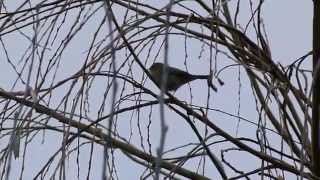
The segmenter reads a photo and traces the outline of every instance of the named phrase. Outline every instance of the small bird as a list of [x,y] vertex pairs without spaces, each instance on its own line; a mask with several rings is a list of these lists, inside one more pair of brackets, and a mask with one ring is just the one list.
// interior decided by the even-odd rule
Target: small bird
[[[207,79],[210,86],[211,87],[216,91],[216,87],[212,85],[211,79],[212,81],[212,76],[210,75],[193,75],[189,73],[179,69],[173,67],[167,66],[166,65],[167,79],[167,85],[166,90],[169,91],[176,91],[178,88],[187,83],[197,79]],[[154,63],[149,69],[150,72],[157,86],[161,88],[162,82],[162,77],[164,64],[162,63]]]

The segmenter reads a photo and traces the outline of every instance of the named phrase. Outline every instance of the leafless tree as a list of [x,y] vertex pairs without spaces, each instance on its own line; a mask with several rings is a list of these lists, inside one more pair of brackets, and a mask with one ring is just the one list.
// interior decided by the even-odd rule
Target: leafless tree
[[[296,179],[320,179],[320,104],[319,60],[320,56],[320,0],[314,0],[313,33],[313,49],[294,60],[289,60],[287,64],[281,64],[273,56],[263,19],[264,0],[243,2],[239,0],[149,1],[111,0],[74,0],[26,1],[2,1],[0,18],[1,62],[0,100],[1,129],[0,174],[2,179],[120,179],[130,176],[143,179]],[[202,81],[192,82],[173,92],[166,92],[158,88],[153,82],[148,69],[153,62],[164,62],[193,73],[210,74],[218,92],[211,91],[210,84]],[[242,113],[246,108],[251,114]],[[313,65],[307,62],[313,57]],[[249,17],[244,23],[242,16]]]

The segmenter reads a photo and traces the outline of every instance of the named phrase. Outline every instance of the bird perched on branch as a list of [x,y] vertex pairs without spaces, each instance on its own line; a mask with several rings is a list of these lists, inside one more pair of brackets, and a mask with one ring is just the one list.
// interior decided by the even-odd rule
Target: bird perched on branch
[[[187,83],[197,79],[205,79],[208,81],[208,85],[215,91],[217,91],[217,89],[212,83],[212,75],[193,75],[189,73],[179,69],[172,67],[168,66],[167,65],[165,70],[167,73],[167,81],[166,79],[167,85],[166,90],[169,91],[176,91],[178,88]],[[163,71],[163,67],[166,66],[162,63],[154,63],[149,69],[150,72],[156,84],[159,88],[161,88],[163,80],[162,81]]]

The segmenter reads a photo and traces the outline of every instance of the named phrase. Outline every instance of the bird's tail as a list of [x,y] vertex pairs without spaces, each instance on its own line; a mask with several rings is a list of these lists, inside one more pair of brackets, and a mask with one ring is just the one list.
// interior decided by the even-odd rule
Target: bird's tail
[[209,79],[210,77],[210,75],[192,75],[192,80],[201,79]]
[[206,79],[208,83],[209,87],[210,87],[215,91],[217,92],[217,88],[216,87],[213,83],[212,80],[213,82],[213,75],[212,73],[209,75],[192,75],[192,80],[199,79]]

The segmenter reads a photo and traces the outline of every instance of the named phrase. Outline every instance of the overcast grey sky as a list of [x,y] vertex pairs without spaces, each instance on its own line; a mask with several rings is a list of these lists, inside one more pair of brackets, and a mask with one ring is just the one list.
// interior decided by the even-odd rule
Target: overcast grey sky
[[[263,7],[263,19],[271,49],[273,59],[277,62],[287,65],[311,50],[312,40],[312,1],[285,0],[279,1],[267,0]],[[58,71],[54,81],[57,82],[75,73],[84,63],[93,35],[104,15],[104,10],[102,7],[94,18],[90,19],[69,45],[60,58]],[[187,38],[187,47],[184,46],[185,38],[181,36],[170,36],[169,53],[169,64],[185,70],[184,61],[187,53],[188,71],[194,74],[209,74],[209,60],[210,53],[208,49],[202,50],[202,45],[200,41]],[[27,149],[24,179],[31,179],[62,144],[62,134],[55,132],[44,132],[40,131]],[[141,143],[148,152],[148,130],[150,107],[141,109],[140,114],[130,112],[119,115],[117,122],[117,129],[120,137],[131,138],[132,144],[142,150]],[[238,71],[235,67],[222,72],[220,78],[225,82],[225,86],[218,86],[218,93],[211,92],[209,107],[236,114],[238,109]],[[166,108],[165,114],[167,124],[169,128],[165,145],[166,150],[190,143],[198,143],[196,136],[192,132],[188,124],[172,111]],[[31,43],[23,33],[32,38],[32,31],[31,26],[1,37],[7,49],[9,58],[21,69],[25,59],[21,60],[26,50],[29,56],[31,49],[27,50]],[[251,88],[245,75],[241,75],[241,116],[253,122],[257,122],[257,113],[255,109],[255,102],[251,92]],[[138,179],[145,168],[137,165],[116,150],[114,155],[116,159],[115,164],[119,179]],[[6,60],[6,55],[2,47],[0,53],[0,87],[10,92],[17,75],[12,67]],[[94,82],[90,91],[90,108],[89,117],[94,120],[100,107],[106,87],[103,80],[99,79]],[[232,118],[216,111],[209,111],[209,118],[226,131],[235,135],[238,122],[238,118]],[[159,106],[155,104],[152,108],[150,131],[149,131],[153,154],[159,145],[160,132],[159,123]],[[198,80],[191,83],[193,104],[205,107],[207,100],[207,85],[205,81]],[[62,29],[50,48],[44,58],[45,65],[64,39],[63,33],[67,33],[71,23],[75,20],[76,11],[68,14]],[[251,170],[259,161],[251,156],[240,152],[230,153],[227,158],[236,164],[241,164],[242,170]],[[100,179],[103,153],[101,145],[95,145],[93,156],[91,179]],[[80,149],[80,179],[85,179],[90,155],[90,144]],[[239,126],[238,137],[255,137],[256,127],[241,120]],[[76,152],[68,158],[67,172],[67,179],[77,179]],[[51,104],[52,108],[56,107],[71,86],[69,84],[55,90]],[[249,7],[247,2],[242,1],[241,10],[239,16],[239,23],[243,29],[251,16],[248,13]],[[174,94],[178,99],[191,103],[189,86],[185,85]],[[20,174],[22,158],[12,161],[13,167],[10,179],[16,179]],[[207,163],[205,175],[214,179],[221,177],[211,163]],[[218,54],[218,71],[223,66],[234,63],[222,54]],[[141,81],[141,70],[135,63],[132,74],[135,80]],[[116,55],[118,66],[124,61],[128,51],[122,51]],[[213,152],[220,157],[220,150],[230,146],[228,142],[214,148]],[[197,168],[199,160],[195,160],[187,163],[184,167],[193,170]],[[150,59],[162,60],[163,52],[157,58],[156,51],[152,51]],[[167,158],[182,154],[186,150],[170,152]],[[275,134],[269,133],[270,137],[276,137],[272,143],[280,144],[281,140]],[[19,81],[14,91],[24,90],[24,85]],[[146,86],[156,91],[157,87],[147,80]],[[146,2],[163,6],[162,2],[150,0]],[[202,124],[195,123],[203,134],[205,128]],[[233,5],[237,2],[230,0],[230,11],[234,13]],[[53,119],[50,119],[51,125],[62,125]],[[36,71],[31,76],[33,86],[36,78]],[[249,37],[254,38],[251,26],[248,32]],[[144,59],[148,56],[146,51],[139,56]],[[1,147],[5,147],[8,143],[2,139]],[[6,2],[7,7],[14,6],[13,2]],[[311,69],[310,63],[305,63],[306,68]],[[124,10],[119,10],[117,15],[121,16]],[[127,102],[126,105],[132,105],[136,102]],[[51,83],[49,77],[45,87]],[[235,175],[232,171],[228,170],[228,174]],[[106,114],[110,108],[107,104],[106,109]],[[149,60],[147,66],[151,66],[151,60]],[[104,28],[107,33],[107,22]],[[148,96],[141,99],[152,99]],[[23,77],[26,81],[26,72]],[[104,37],[105,33],[98,36]],[[43,144],[41,138],[45,138]],[[54,168],[48,173],[51,174]],[[159,42],[154,46],[159,46]],[[68,113],[72,110],[68,108]],[[76,88],[81,87],[77,84]],[[36,61],[36,65],[40,64]]]

